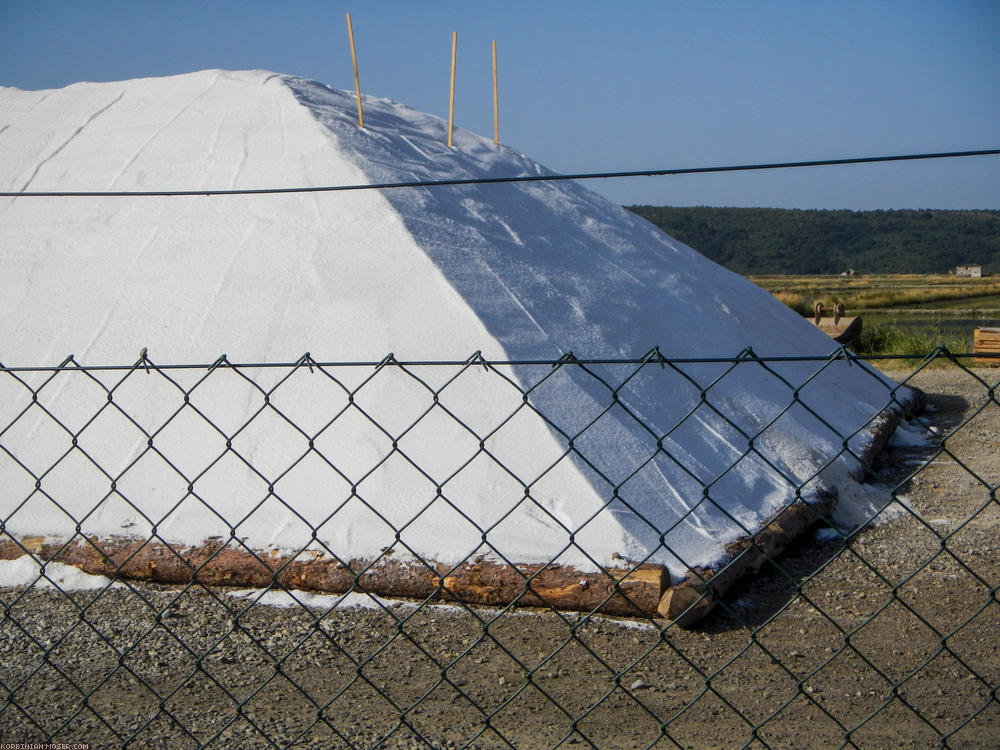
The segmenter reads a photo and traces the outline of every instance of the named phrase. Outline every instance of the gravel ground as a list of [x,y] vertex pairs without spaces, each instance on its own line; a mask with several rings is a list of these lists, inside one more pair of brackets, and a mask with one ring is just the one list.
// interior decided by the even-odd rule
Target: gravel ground
[[896,487],[905,504],[886,514],[894,516],[846,540],[835,533],[812,533],[756,578],[739,585],[697,629],[663,628],[664,623],[531,611],[397,603],[373,608],[264,607],[226,591],[129,583],[101,591],[58,592],[19,588],[0,589],[0,741],[90,742],[90,747],[334,748],[339,747],[548,747],[562,744],[603,747],[820,747],[899,748],[1000,746],[1000,647],[998,484],[1000,480],[1000,406],[976,376],[996,386],[1000,370],[934,367],[911,379],[929,395],[928,419],[947,437],[937,457],[913,448],[891,448],[877,468],[876,482]]

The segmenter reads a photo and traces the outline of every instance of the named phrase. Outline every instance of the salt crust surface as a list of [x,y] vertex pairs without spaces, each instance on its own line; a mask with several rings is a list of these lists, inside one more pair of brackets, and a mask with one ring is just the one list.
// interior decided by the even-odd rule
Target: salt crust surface
[[[742,365],[709,390],[710,409],[684,375],[706,385],[727,369],[721,363],[645,369],[624,388],[613,410],[607,388],[575,368],[559,369],[532,396],[532,403],[569,436],[600,416],[600,425],[575,438],[573,453],[553,428],[526,412],[485,441],[488,457],[466,430],[435,409],[401,443],[405,456],[355,412],[326,434],[323,454],[343,469],[339,475],[303,448],[304,440],[267,409],[242,433],[237,427],[263,406],[261,394],[232,372],[215,373],[194,398],[232,440],[233,450],[188,407],[158,431],[179,405],[178,390],[153,374],[129,377],[114,393],[136,424],[104,406],[105,392],[84,379],[35,373],[22,376],[65,430],[40,413],[26,388],[7,377],[0,388],[0,423],[17,422],[0,439],[17,461],[0,453],[0,512],[10,533],[65,539],[76,534],[157,536],[182,545],[235,535],[253,548],[293,551],[322,542],[344,559],[378,557],[384,548],[454,564],[471,555],[520,562],[558,561],[588,570],[623,558],[663,562],[675,573],[717,560],[724,546],[794,499],[794,486],[814,480],[842,449],[843,434],[860,450],[866,424],[888,401],[878,374],[840,361],[810,379],[821,365],[790,362],[764,367]],[[156,363],[287,361],[309,351],[318,360],[464,359],[477,350],[489,359],[640,356],[657,345],[666,357],[734,357],[750,345],[758,355],[828,355],[832,341],[763,291],[576,183],[554,182],[272,196],[135,198],[5,199],[0,203],[0,359],[6,366],[59,364],[70,353],[85,365],[133,363],[144,346]],[[544,174],[545,168],[507,147],[459,129],[449,150],[445,122],[392,101],[365,97],[365,130],[356,126],[353,94],[269,71],[215,71],[165,78],[76,85],[53,91],[0,90],[0,183],[4,190],[135,190],[285,187]],[[364,387],[365,410],[396,437],[429,406],[428,393],[390,367]],[[520,404],[520,393],[475,367],[447,387],[446,398],[470,425],[493,425]],[[282,404],[314,432],[324,423],[318,416],[343,405],[301,371],[281,387]],[[844,458],[824,470],[846,499],[856,492]],[[538,380],[538,370],[518,366],[502,370],[521,385]],[[268,389],[281,373],[253,368],[246,373]],[[662,443],[665,454],[635,416],[661,436],[694,410]],[[205,372],[171,373],[189,389]],[[786,410],[793,393],[775,374],[799,386],[801,403]],[[596,368],[606,378],[620,383],[628,369]],[[136,425],[155,437],[167,465]],[[110,388],[121,375],[96,375]]]
[[51,562],[43,564],[41,560],[29,555],[25,555],[13,560],[0,560],[0,587],[29,586],[39,589],[52,589],[57,587],[63,591],[82,590],[98,590],[121,585],[104,576],[87,574],[73,566]]

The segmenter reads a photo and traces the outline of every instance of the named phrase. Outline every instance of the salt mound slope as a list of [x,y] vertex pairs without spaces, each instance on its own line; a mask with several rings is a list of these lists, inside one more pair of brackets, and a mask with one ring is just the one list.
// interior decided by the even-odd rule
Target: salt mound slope
[[[816,363],[786,363],[772,368],[803,390],[790,410],[791,390],[764,368],[742,366],[712,387],[709,409],[687,377],[706,385],[728,369],[724,364],[644,369],[622,389],[612,409],[609,390],[577,367],[560,368],[531,394],[531,402],[556,429],[525,411],[484,442],[490,457],[405,374],[387,367],[364,388],[365,410],[396,437],[430,407],[408,439],[405,459],[335,391],[331,396],[299,369],[280,389],[284,407],[311,437],[342,407],[349,411],[324,437],[323,454],[340,472],[303,448],[304,438],[285,429],[241,375],[218,369],[193,398],[232,440],[231,451],[162,379],[129,378],[114,392],[135,423],[105,409],[105,393],[63,373],[39,391],[39,403],[66,426],[56,426],[19,382],[4,377],[0,404],[0,511],[9,534],[71,538],[74,534],[150,536],[192,546],[211,536],[242,538],[251,549],[295,550],[322,542],[343,559],[374,560],[387,548],[406,557],[396,538],[421,557],[454,564],[471,555],[592,568],[620,557],[664,563],[675,573],[719,559],[726,544],[775,514],[842,451],[844,435],[857,452],[871,439],[864,427],[887,404],[886,388],[870,370],[840,361],[809,381]],[[4,199],[0,204],[0,360],[7,366],[56,364],[70,353],[87,365],[132,362],[144,346],[157,363],[212,362],[224,351],[232,362],[291,361],[310,350],[320,360],[464,359],[477,350],[491,360],[578,357],[637,357],[658,345],[666,357],[733,357],[749,346],[759,355],[827,355],[832,341],[764,292],[576,183],[552,182],[270,196],[138,198]],[[57,91],[0,90],[0,178],[4,191],[217,189],[349,184],[544,174],[546,170],[521,154],[459,129],[449,150],[443,121],[388,100],[365,98],[365,129],[358,129],[353,95],[318,83],[265,72],[207,71],[178,77],[71,86]],[[492,373],[473,367],[448,387],[448,400],[482,437],[522,404],[521,393]],[[266,390],[288,371],[246,370]],[[522,386],[538,381],[537,369],[503,368]],[[72,442],[72,434],[105,471],[97,473]],[[615,385],[631,370],[596,368]],[[456,373],[422,371],[435,388]],[[200,373],[171,375],[186,388],[205,375]],[[22,379],[37,388],[48,375],[25,374]],[[839,458],[836,474],[855,467],[852,459]],[[773,422],[750,448],[746,439]],[[358,372],[350,388],[372,375]]]

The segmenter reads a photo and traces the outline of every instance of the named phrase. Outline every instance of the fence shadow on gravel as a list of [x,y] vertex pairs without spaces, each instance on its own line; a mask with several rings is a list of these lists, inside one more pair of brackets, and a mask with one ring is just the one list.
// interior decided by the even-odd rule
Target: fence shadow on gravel
[[[730,359],[675,359],[653,350],[639,359],[488,362],[477,353],[464,362],[319,363],[307,354],[296,362],[158,366],[145,355],[130,366],[0,367],[0,742],[90,743],[90,747],[791,747],[986,746],[1000,737],[1000,595],[1000,372],[939,348],[923,357],[878,361],[889,381],[844,349],[826,358],[758,357],[749,349]],[[809,403],[812,384],[846,366],[870,374],[885,398],[806,474],[791,472],[764,447],[774,427],[797,412],[835,432],[828,408]],[[788,505],[750,529],[714,492],[731,468],[748,461],[786,481]],[[638,476],[666,464],[697,492],[690,511],[666,529],[636,501]],[[585,530],[612,509],[653,541],[642,560],[618,554],[611,564],[581,546]],[[580,521],[545,510],[546,479],[569,465],[599,488],[603,505]],[[686,522],[702,513],[736,532],[717,563],[690,563],[674,544]],[[679,442],[694,420],[740,445],[730,466],[705,478]],[[508,540],[537,516],[566,536],[543,561],[521,562]],[[840,505],[857,509],[851,527],[817,483],[840,456],[862,464],[866,483],[841,490]],[[762,384],[788,400],[754,425],[733,411],[733,390]],[[423,545],[426,534],[441,528],[472,537],[474,551],[461,561],[433,559]],[[602,461],[610,416],[647,451],[632,466]],[[648,416],[635,395],[639,381],[668,377],[676,414]],[[487,483],[509,503],[485,520],[459,498],[474,483]],[[899,422],[894,438],[867,453],[856,446],[889,413]],[[353,554],[364,521],[386,541],[374,555]],[[516,444],[534,429],[520,423],[540,422],[554,453]],[[572,406],[550,394],[562,378],[576,379],[581,396]],[[378,501],[376,488],[394,487],[393,502]]]

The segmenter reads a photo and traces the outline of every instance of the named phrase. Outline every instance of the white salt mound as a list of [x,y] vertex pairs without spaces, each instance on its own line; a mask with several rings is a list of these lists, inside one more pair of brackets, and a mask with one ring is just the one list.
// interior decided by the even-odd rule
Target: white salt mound
[[[427,390],[393,367],[384,369],[359,393],[366,412],[395,437],[432,408],[399,442],[401,453],[322,376],[298,370],[274,397],[311,437],[343,407],[346,415],[316,438],[332,467],[305,448],[306,439],[264,406],[262,393],[230,370],[216,371],[191,397],[226,435],[210,428],[160,375],[132,374],[113,393],[133,421],[106,407],[106,391],[77,375],[22,374],[59,426],[32,403],[30,390],[8,376],[0,384],[0,459],[0,511],[9,534],[68,539],[76,534],[150,536],[181,544],[234,536],[255,549],[295,550],[325,545],[343,559],[375,559],[385,549],[454,564],[471,555],[520,562],[558,561],[587,569],[626,558],[666,563],[675,573],[719,559],[727,542],[757,528],[834,460],[842,482],[853,460],[838,458],[846,435],[858,451],[867,439],[863,426],[889,401],[880,377],[866,368],[839,361],[808,382],[791,409],[792,391],[763,366],[743,364],[710,389],[704,406],[699,390],[727,370],[725,363],[646,368],[623,388],[613,409],[608,389],[575,367],[558,368],[530,398],[554,427],[525,408],[483,443],[431,403]],[[227,197],[0,199],[0,362],[7,366],[56,365],[70,354],[86,365],[132,363],[144,346],[155,363],[264,362],[294,361],[307,351],[320,361],[464,359],[477,350],[490,360],[640,357],[656,345],[668,357],[734,357],[749,346],[759,355],[828,355],[832,340],[760,289],[576,183],[548,182],[349,192]],[[0,90],[0,183],[5,191],[176,190],[312,186],[546,174],[545,168],[510,149],[460,129],[448,149],[445,122],[390,100],[365,97],[365,129],[358,129],[353,94],[298,78],[260,71],[212,71],[166,78],[77,85],[54,91]],[[472,367],[441,395],[481,439],[522,404],[521,394],[494,374]],[[821,364],[792,362],[769,367],[800,387]],[[506,367],[501,370],[523,386],[538,381],[539,369]],[[245,372],[267,389],[288,372],[251,368]],[[169,373],[185,389],[204,376],[204,370]],[[435,388],[456,374],[453,370],[421,370]],[[616,385],[634,368],[596,367]],[[352,388],[373,374],[370,368],[342,374]],[[122,373],[94,374],[110,389]]]

